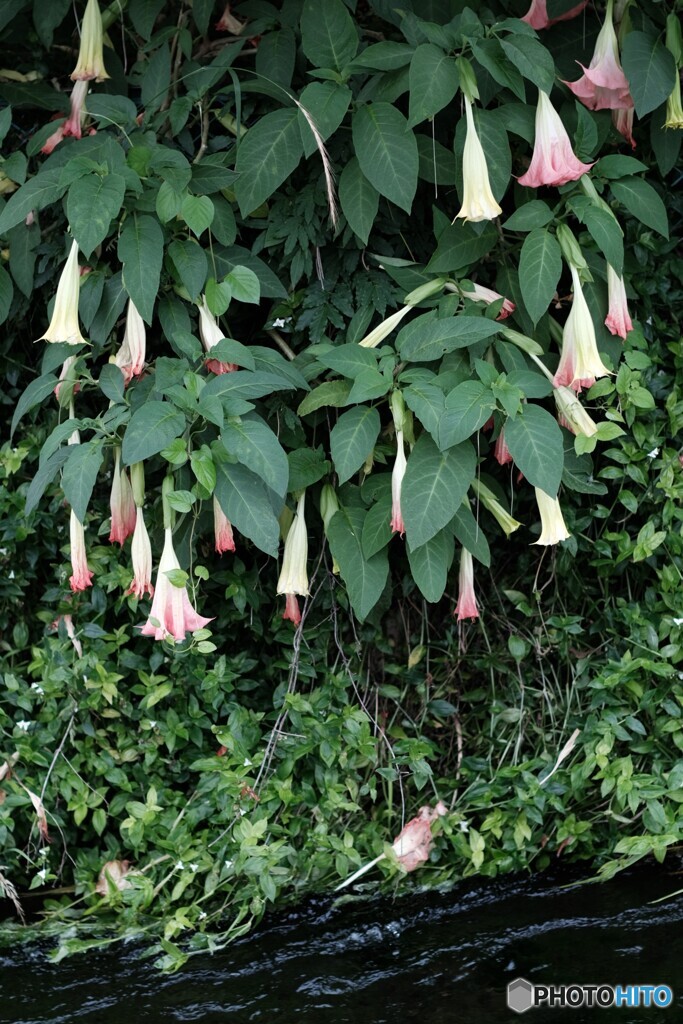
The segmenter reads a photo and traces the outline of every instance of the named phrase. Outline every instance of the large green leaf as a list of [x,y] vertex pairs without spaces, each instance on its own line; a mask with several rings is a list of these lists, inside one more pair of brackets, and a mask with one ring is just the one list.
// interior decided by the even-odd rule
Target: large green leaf
[[[314,82],[305,87],[299,98],[301,104],[311,116],[324,141],[338,129],[349,107],[352,96],[351,92],[347,87],[334,82]],[[306,156],[313,154],[317,148],[316,140],[304,114],[299,111],[299,124]]]
[[552,497],[556,496],[561,481],[564,458],[562,433],[555,418],[546,410],[535,404],[527,403],[516,417],[507,420],[505,426],[505,439],[516,466],[532,486],[540,488]]
[[362,172],[357,157],[352,157],[346,164],[342,172],[339,183],[339,198],[342,210],[351,228],[364,244],[368,243],[369,234],[377,214],[379,201],[379,192],[368,180]]
[[322,383],[311,391],[302,401],[297,410],[297,415],[304,416],[321,408],[329,406],[338,408],[346,405],[351,387],[349,380],[335,380]]
[[52,481],[61,467],[71,454],[69,446],[64,446],[53,452],[45,461],[40,463],[38,470],[27,490],[24,513],[26,517],[37,507],[46,489]]
[[368,511],[364,521],[361,541],[363,553],[367,560],[387,546],[392,536],[391,522],[392,512],[391,494],[387,491]]
[[248,400],[261,397],[280,390],[287,390],[293,387],[292,383],[273,374],[261,371],[253,372],[245,370],[241,370],[217,376],[206,385],[202,392],[202,398],[217,397],[221,399],[239,399]]
[[459,76],[454,57],[445,53],[441,48],[430,43],[426,43],[417,47],[411,61],[409,78],[410,90],[409,123],[411,127],[434,115],[448,105],[455,95],[459,86]]
[[163,232],[157,220],[151,216],[133,213],[125,224],[118,241],[118,257],[123,266],[123,284],[127,293],[133,301],[144,321],[148,324],[152,323],[154,303],[158,293],[163,255]]
[[479,381],[471,380],[457,385],[445,398],[445,410],[439,424],[438,443],[442,451],[465,440],[478,430],[487,420],[496,404],[490,389]]
[[459,507],[450,523],[450,527],[458,541],[475,557],[485,566],[489,566],[491,561],[490,550],[484,531],[472,513],[469,504],[465,501]]
[[453,535],[450,529],[443,529],[423,545],[414,549],[408,548],[408,558],[412,574],[416,584],[427,601],[436,602],[440,600],[445,590],[448,574],[454,556],[454,544]]
[[428,265],[428,271],[438,273],[455,273],[476,262],[488,253],[498,241],[498,234],[494,226],[487,222],[482,229],[481,225],[473,226],[459,221],[454,224],[446,226],[439,236],[436,250]]
[[343,414],[330,432],[330,449],[340,484],[349,479],[363,464],[373,449],[381,426],[379,414],[376,409],[366,406],[358,406]]
[[168,254],[177,272],[179,281],[184,286],[193,301],[197,298],[205,284],[208,268],[208,263],[205,251],[198,243],[189,239],[185,240],[176,239],[168,246]]
[[636,218],[668,239],[669,235],[667,213],[663,202],[659,195],[651,185],[641,178],[633,176],[610,182],[610,187],[614,195],[629,211]]
[[672,54],[658,39],[639,31],[631,31],[626,33],[621,53],[622,66],[628,80],[638,118],[642,118],[665,101],[673,90],[677,73],[676,63]]
[[143,461],[167,447],[185,428],[185,416],[179,412],[169,402],[155,401],[148,401],[133,413],[125,433],[122,446],[122,458],[125,465]]
[[429,435],[422,433],[409,457],[401,492],[401,502],[408,543],[411,548],[416,548],[427,542],[451,521],[462,501],[475,474],[476,458],[472,445],[467,442],[441,452]]
[[559,244],[553,235],[545,228],[538,228],[531,231],[523,243],[519,264],[519,281],[525,305],[535,325],[547,310],[556,290],[562,270],[562,258]]
[[624,250],[623,233],[615,217],[601,207],[591,206],[584,211],[583,219],[589,232],[607,261],[620,277],[623,270]]
[[266,486],[256,474],[241,464],[220,463],[217,467],[216,497],[225,514],[238,531],[251,540],[263,551],[273,556],[277,555],[279,539],[279,525],[268,496]]
[[67,501],[74,511],[79,521],[83,522],[104,454],[102,440],[98,439],[81,444],[70,446],[70,454],[63,471],[62,478],[62,488]]
[[342,70],[355,56],[358,46],[358,34],[353,20],[342,0],[326,0],[322,3],[317,0],[304,0],[300,21],[303,51],[313,65],[320,68]]
[[523,102],[525,101],[525,89],[523,80],[519,72],[506,56],[502,48],[499,40],[495,39],[479,40],[472,43],[474,57],[489,73],[498,84],[509,89]]
[[379,193],[406,211],[410,212],[417,185],[419,162],[416,139],[402,114],[391,103],[379,102],[359,107],[353,117],[352,134],[354,147],[362,172]]
[[303,154],[303,146],[296,107],[269,112],[249,130],[240,143],[235,166],[240,175],[235,183],[234,188],[242,216],[246,216],[265,202],[296,168]]
[[51,373],[47,373],[29,383],[17,402],[13,415],[10,432],[10,439],[20,421],[26,413],[49,397],[57,384],[57,377]]
[[8,230],[26,219],[29,213],[33,211],[38,211],[51,204],[61,197],[66,190],[66,185],[61,184],[61,168],[53,168],[50,170],[41,172],[21,186],[21,188],[10,197],[0,216],[0,235],[5,236]]
[[360,620],[364,620],[376,604],[382,594],[387,581],[389,569],[386,549],[381,550],[368,559],[363,555],[362,539],[365,516],[364,510],[357,508],[342,508],[334,514],[327,527],[327,537],[333,557],[339,565],[341,576],[345,584],[353,610]]
[[417,361],[431,361],[441,358],[445,353],[474,344],[497,333],[500,329],[500,324],[482,317],[461,315],[439,319],[435,319],[436,313],[432,311],[418,317],[402,328],[397,337],[396,346],[402,359]]
[[525,34],[518,33],[500,42],[507,57],[523,76],[534,83],[541,90],[547,93],[551,92],[555,79],[555,64],[549,51],[534,38]]
[[439,431],[439,425],[444,412],[445,400],[443,391],[437,386],[428,382],[419,382],[404,390],[403,396],[408,407],[413,411],[427,431],[437,440]]
[[377,369],[377,357],[375,351],[361,346],[355,343],[351,343],[339,346],[335,346],[330,351],[317,356],[318,361],[324,366],[347,378],[354,379],[366,369]]
[[289,469],[287,457],[276,436],[263,420],[256,418],[227,422],[223,427],[221,439],[226,451],[255,473],[277,494],[284,498],[287,492]]
[[9,314],[10,309],[14,293],[14,289],[11,277],[3,267],[0,267],[0,323],[4,322]]

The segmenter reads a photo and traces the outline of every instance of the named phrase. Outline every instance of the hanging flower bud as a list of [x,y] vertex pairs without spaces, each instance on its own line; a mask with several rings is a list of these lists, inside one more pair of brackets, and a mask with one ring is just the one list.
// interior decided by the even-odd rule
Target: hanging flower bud
[[232,526],[214,494],[213,501],[215,548],[216,552],[221,554],[227,551],[231,552],[235,552],[235,545]]
[[[500,311],[496,319],[498,322],[504,320],[514,312],[516,308],[515,303],[493,290],[484,286],[475,283],[472,290],[462,290],[462,296],[470,301],[484,302],[488,305],[503,299],[503,303]],[[448,290],[457,290],[455,285]]]
[[683,107],[681,95],[681,84],[679,71],[677,67],[676,71],[674,87],[667,100],[666,107],[666,119],[664,123],[664,128],[683,129]]
[[73,395],[80,390],[80,386],[77,382],[74,369],[78,356],[75,355],[67,357],[60,372],[59,380],[54,389],[54,393],[59,402],[60,406],[68,405]]
[[574,392],[565,386],[553,388],[553,393],[557,408],[560,425],[569,430],[576,435],[591,436],[597,433],[598,427],[584,408]]
[[296,622],[300,621],[296,596],[292,602],[289,598],[295,595],[307,596],[309,591],[307,568],[308,542],[304,515],[305,503],[305,489],[298,499],[297,510],[285,540],[282,567],[277,586],[277,595],[288,595],[284,617]]
[[508,538],[514,532],[522,525],[519,521],[515,520],[507,511],[496,498],[493,492],[484,484],[480,480],[474,479],[471,484],[471,488],[487,510],[492,514],[503,530]]
[[104,66],[103,51],[103,33],[102,18],[99,6],[98,0],[88,0],[81,26],[81,38],[77,65],[71,75],[71,80],[90,80],[94,79],[99,82],[109,78]]
[[123,341],[120,348],[114,357],[113,361],[121,370],[124,376],[124,386],[128,385],[133,377],[139,376],[143,371],[146,355],[146,330],[144,322],[132,300],[129,298],[127,310],[126,325]]
[[633,330],[633,325],[629,313],[623,276],[618,275],[611,265],[607,262],[608,304],[608,313],[604,323],[611,333],[625,339],[629,331]]
[[494,445],[494,457],[500,465],[504,465],[513,461],[513,459],[506,442],[505,443],[504,430],[502,428]]
[[467,221],[477,222],[485,220],[492,220],[501,214],[502,210],[492,194],[485,154],[476,130],[471,101],[465,93],[464,98],[467,126],[463,157],[463,203],[455,219],[461,218]]
[[608,0],[604,23],[597,38],[594,53],[588,69],[579,63],[585,74],[577,81],[564,83],[590,110],[613,109],[629,109],[633,107],[633,100],[630,94],[629,85],[620,63],[617,39],[613,23],[613,0]]
[[401,492],[402,482],[405,475],[407,464],[404,447],[404,438],[402,430],[396,430],[397,451],[392,472],[392,507],[391,530],[403,536],[405,532],[405,527],[401,510]]
[[[339,509],[339,503],[337,499],[336,492],[331,484],[326,484],[322,487],[320,499],[320,511],[326,536],[329,524],[334,515]],[[335,558],[333,558],[332,570],[333,574],[339,574],[340,568]]]
[[363,347],[375,348],[396,328],[403,318],[414,306],[428,298],[432,297],[442,291],[446,283],[446,278],[439,277],[419,286],[404,297],[404,305],[398,310],[385,319],[362,339],[357,343]]
[[615,128],[630,144],[633,150],[636,148],[636,143],[632,135],[634,118],[634,111],[632,107],[628,109],[613,109],[611,113],[613,123]]
[[115,463],[110,501],[111,519],[111,529],[109,537],[110,542],[117,542],[122,546],[129,535],[133,533],[136,527],[136,509],[131,486],[126,470],[121,468],[120,462],[121,452],[117,445],[115,452]]
[[[199,332],[202,343],[206,352],[210,353],[211,349],[225,338],[214,316],[209,309],[205,296],[202,296],[202,301],[199,307]],[[218,375],[238,370],[237,364],[228,363],[213,359],[207,359],[206,364],[208,370]]]
[[587,6],[588,0],[583,0],[574,7],[555,18],[549,18],[547,11],[547,0],[532,0],[531,6],[529,10],[521,19],[537,31],[544,29],[561,21],[569,20],[575,17]]
[[583,293],[577,268],[570,263],[574,289],[572,306],[564,327],[560,362],[553,379],[554,387],[563,385],[573,388],[578,394],[583,387],[588,388],[595,384],[595,379],[611,373],[604,365],[598,351],[594,325]]
[[200,616],[194,608],[188,596],[186,584],[175,586],[166,573],[181,569],[173,545],[172,530],[169,525],[165,530],[165,542],[158,570],[155,590],[149,619],[142,628],[142,635],[152,636],[157,640],[163,640],[171,636],[180,641],[184,640],[187,632],[193,632],[206,626],[213,619]]
[[285,610],[281,619],[290,621],[297,627],[301,621],[301,614],[298,599],[296,595],[292,593],[286,595]]
[[541,521],[541,534],[538,540],[532,543],[539,545],[553,545],[565,540],[571,536],[565,525],[559,501],[556,497],[552,498],[536,486],[535,493]]
[[222,31],[229,32],[234,35],[239,35],[243,30],[246,23],[238,20],[231,12],[231,4],[227,3],[220,19],[215,25],[216,31]]
[[38,340],[45,340],[49,342],[63,342],[71,344],[85,344],[85,339],[81,336],[78,320],[78,312],[80,277],[78,262],[78,243],[73,240],[69,256],[60,277],[57,288],[52,317],[48,329]]
[[41,148],[41,153],[45,155],[50,155],[56,147],[64,138],[64,126],[66,122],[62,122],[56,129],[47,139]]
[[89,570],[85,545],[85,537],[83,524],[78,519],[75,512],[71,508],[70,519],[70,539],[72,574],[70,578],[70,586],[72,591],[77,592],[87,589],[92,583],[93,572]]
[[472,555],[464,546],[461,551],[459,578],[459,595],[455,613],[459,622],[465,619],[476,619],[480,617],[474,590],[474,575]]
[[146,526],[142,507],[138,506],[136,510],[136,519],[131,551],[134,577],[127,592],[141,599],[147,592],[151,597],[155,591],[151,582],[152,568],[152,557],[151,544]]
[[535,120],[535,142],[531,163],[526,173],[518,179],[521,185],[534,188],[546,185],[558,186],[577,179],[591,168],[593,164],[584,164],[574,155],[568,134],[559,116],[551,104],[548,94],[540,90]]

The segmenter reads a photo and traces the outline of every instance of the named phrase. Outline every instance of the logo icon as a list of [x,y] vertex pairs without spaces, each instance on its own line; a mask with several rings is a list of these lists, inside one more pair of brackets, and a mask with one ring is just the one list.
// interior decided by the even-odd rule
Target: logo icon
[[523,1013],[530,1009],[534,1004],[534,987],[530,982],[523,978],[517,978],[508,984],[507,995],[507,1007],[517,1013]]

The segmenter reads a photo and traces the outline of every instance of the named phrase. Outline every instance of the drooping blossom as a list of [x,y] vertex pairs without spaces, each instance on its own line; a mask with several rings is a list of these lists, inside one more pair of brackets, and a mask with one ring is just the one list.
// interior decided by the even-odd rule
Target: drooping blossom
[[45,333],[37,340],[45,340],[49,342],[63,342],[71,344],[84,344],[85,340],[81,334],[78,321],[78,312],[80,277],[78,262],[78,243],[73,240],[69,256],[60,277],[57,288],[52,317]]
[[559,186],[578,179],[594,165],[581,162],[574,154],[568,134],[547,93],[539,89],[539,96],[535,120],[535,144],[531,162],[527,172],[518,179],[521,185],[534,188],[546,185]]
[[392,332],[411,309],[420,302],[437,294],[442,291],[446,283],[446,278],[436,278],[418,287],[404,297],[404,305],[384,320],[357,343],[362,347],[375,348]]
[[598,428],[579,400],[575,392],[564,386],[553,388],[553,394],[558,412],[558,418],[560,425],[571,431],[574,435],[592,436],[597,432]]
[[68,636],[78,656],[82,657],[83,652],[81,643],[76,634],[72,616],[70,613],[58,615],[56,620],[52,624],[52,628],[58,629],[60,622],[63,622]]
[[681,95],[681,89],[680,74],[678,68],[676,70],[674,87],[667,100],[666,107],[666,119],[664,123],[664,128],[683,129],[683,105]]
[[45,155],[50,155],[56,147],[64,138],[64,126],[66,122],[61,122],[55,130],[47,139],[41,148],[41,152]]
[[477,497],[488,511],[492,514],[508,538],[522,525],[519,521],[515,520],[496,498],[494,493],[480,480],[474,479],[471,484],[471,487]]
[[633,107],[633,100],[630,93],[629,85],[620,63],[617,39],[613,23],[613,0],[608,0],[604,23],[597,37],[594,53],[588,68],[577,62],[583,69],[584,73],[578,81],[564,83],[590,110],[613,109],[629,109]]
[[240,21],[231,13],[231,4],[227,3],[219,21],[215,25],[216,31],[222,31],[229,32],[234,35],[239,35],[243,30],[246,23]]
[[165,541],[158,570],[151,611],[148,620],[141,630],[142,635],[152,636],[157,640],[163,640],[171,636],[180,641],[185,640],[185,634],[205,627],[213,619],[200,616],[191,604],[186,584],[175,586],[165,574],[180,568],[173,544],[171,526],[165,528]]
[[503,299],[503,303],[496,320],[500,321],[504,320],[514,312],[516,308],[515,303],[499,294],[494,290],[484,286],[475,283],[472,290],[463,290],[462,294],[464,298],[474,301],[480,301],[484,302],[488,305]]
[[572,306],[564,327],[561,356],[557,371],[554,376],[553,383],[555,387],[562,385],[572,388],[578,393],[584,388],[590,388],[598,377],[609,375],[611,371],[603,364],[598,351],[594,324],[583,293],[577,268],[570,264],[574,290]]
[[88,92],[89,86],[88,81],[84,80],[75,83],[72,89],[70,102],[71,106],[69,117],[61,123],[54,133],[48,138],[41,149],[42,154],[49,155],[64,137],[72,136],[79,139],[82,137],[82,127],[85,116],[84,102]]
[[392,844],[392,848],[399,862],[407,872],[413,871],[421,864],[427,861],[433,845],[433,838],[431,828],[432,823],[439,817],[447,814],[447,808],[440,800],[434,809],[424,805],[420,808],[417,815],[406,824]]
[[536,487],[535,492],[538,508],[541,519],[541,534],[538,540],[532,543],[538,545],[553,545],[565,540],[571,536],[566,527],[558,499],[550,497],[541,489]]
[[554,18],[550,19],[547,12],[547,0],[532,0],[529,11],[520,19],[538,31],[544,29],[561,21],[570,20],[579,14],[587,6],[588,0],[583,0],[574,7],[562,14]]
[[131,549],[133,573],[133,579],[127,592],[141,599],[147,592],[151,597],[154,593],[154,588],[151,582],[152,570],[152,557],[151,544],[146,526],[142,506],[137,506],[136,511],[136,520]]
[[227,551],[231,552],[235,552],[235,545],[232,526],[214,494],[213,501],[215,548],[216,552],[221,554]]
[[129,384],[133,377],[139,376],[143,371],[146,355],[146,330],[144,322],[133,301],[129,298],[127,310],[126,325],[122,343],[113,360],[123,374],[125,387]]
[[401,510],[401,488],[407,465],[405,453],[403,430],[396,430],[397,451],[392,472],[392,509],[391,528],[392,532],[397,532],[402,536],[406,532]]
[[102,18],[99,6],[98,0],[88,0],[82,21],[79,53],[76,67],[71,75],[71,80],[95,80],[99,82],[109,78],[104,66],[103,51],[103,33]]
[[467,619],[476,619],[480,617],[474,590],[474,572],[472,554],[463,546],[461,553],[459,576],[459,595],[455,610],[458,622]]
[[607,262],[608,304],[608,313],[604,323],[611,333],[625,339],[628,333],[633,327],[632,321],[629,314],[624,280],[622,276],[618,275],[611,265]]
[[513,461],[513,459],[504,437],[504,429],[501,429],[494,446],[494,457],[500,465],[504,465]]
[[305,596],[309,595],[309,586],[307,572],[308,543],[305,519],[305,489],[298,499],[296,514],[286,535],[282,566],[277,586],[277,595],[287,595],[286,608],[283,617],[297,623],[301,620],[296,595]]
[[[202,301],[199,307],[199,334],[206,353],[210,353],[212,348],[225,338],[214,316],[209,309],[205,296],[202,296]],[[238,370],[237,364],[223,362],[213,359],[207,359],[206,364],[208,370],[218,375]]]
[[[334,487],[330,484],[324,484],[321,490],[320,501],[320,511],[326,536],[327,536],[329,524],[333,517],[339,509],[339,504]],[[337,560],[333,557],[332,568],[333,574],[339,575],[340,569]]]
[[77,517],[75,511],[71,508],[70,519],[70,554],[72,569],[72,574],[70,578],[70,586],[72,591],[76,592],[84,590],[91,586],[93,573],[88,566],[85,541],[84,527]]
[[613,123],[615,128],[630,144],[633,150],[637,147],[633,134],[634,111],[633,107],[628,109],[613,109],[611,113]]
[[122,547],[125,541],[134,531],[136,527],[136,509],[131,486],[127,471],[120,465],[121,455],[120,449],[117,445],[115,452],[115,464],[110,498],[111,526],[109,538],[110,542],[118,542]]
[[487,162],[476,128],[470,99],[464,94],[465,109],[467,126],[465,143],[463,153],[463,200],[461,208],[454,219],[461,218],[466,221],[477,222],[494,219],[503,212],[496,201],[491,190]]

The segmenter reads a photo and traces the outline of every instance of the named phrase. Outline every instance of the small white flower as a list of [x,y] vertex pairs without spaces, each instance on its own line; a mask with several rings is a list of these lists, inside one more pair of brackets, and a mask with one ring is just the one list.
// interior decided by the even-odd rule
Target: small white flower
[[10,570],[8,577],[10,579],[14,579],[15,577],[15,575],[14,570]]
[[175,866],[176,870],[184,870],[184,864],[180,859],[176,864]]
[[195,874],[199,867],[198,863],[190,863],[189,865],[189,869]]
[[44,882],[46,879],[48,871],[48,867],[44,867],[37,872],[38,877]]
[[207,914],[205,911],[201,911],[199,915],[198,916],[198,920],[203,920],[207,918]]
[[673,623],[677,626],[683,625],[683,617],[679,618],[673,618]]
[[36,683],[32,683],[30,688],[35,691],[37,695],[42,695],[44,694],[44,690],[40,684]]
[[231,860],[226,860],[225,863],[225,868],[229,870],[233,865],[235,863]]
[[651,459],[652,459],[656,458],[659,454],[660,450],[659,447],[654,447],[651,451],[647,453],[647,457]]
[[149,727],[152,728],[156,728],[157,725],[157,721],[155,720],[149,720]]
[[252,765],[252,763],[250,759],[249,758],[245,758],[243,764],[244,767],[247,767]]
[[287,325],[287,323],[291,321],[291,316],[286,318],[278,318],[274,320],[272,324],[273,328],[281,328]]
[[459,822],[459,827],[461,831],[465,833],[469,831],[469,825],[467,821],[463,820],[464,821]]
[[24,731],[28,731],[32,721],[26,720],[20,720],[15,724],[18,728]]

